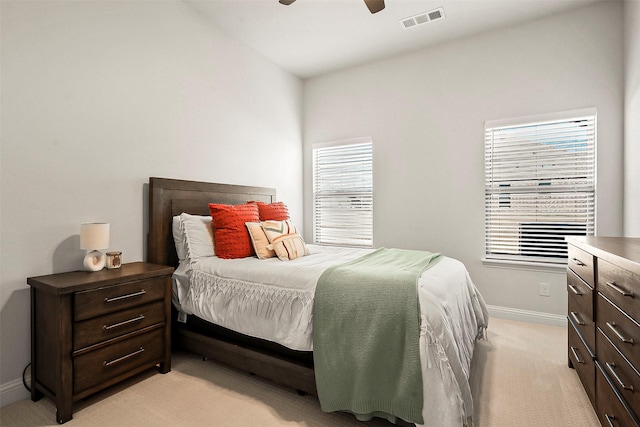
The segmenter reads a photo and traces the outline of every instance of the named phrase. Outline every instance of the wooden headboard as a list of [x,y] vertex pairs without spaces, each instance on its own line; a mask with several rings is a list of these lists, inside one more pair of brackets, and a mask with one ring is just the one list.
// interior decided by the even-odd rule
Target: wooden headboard
[[177,266],[178,262],[172,232],[172,217],[184,213],[189,213],[195,215],[209,215],[208,203],[239,204],[252,200],[270,203],[275,201],[276,193],[274,188],[256,187],[192,181],[150,177],[149,182],[149,226],[147,256],[148,262],[162,265]]

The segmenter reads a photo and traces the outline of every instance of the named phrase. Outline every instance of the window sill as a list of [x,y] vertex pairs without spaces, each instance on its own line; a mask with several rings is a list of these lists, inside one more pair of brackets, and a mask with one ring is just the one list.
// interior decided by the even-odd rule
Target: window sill
[[557,273],[565,273],[567,268],[566,264],[546,263],[539,263],[520,261],[501,260],[482,258],[481,261],[484,266],[492,268],[499,268],[523,270],[536,271],[543,271]]

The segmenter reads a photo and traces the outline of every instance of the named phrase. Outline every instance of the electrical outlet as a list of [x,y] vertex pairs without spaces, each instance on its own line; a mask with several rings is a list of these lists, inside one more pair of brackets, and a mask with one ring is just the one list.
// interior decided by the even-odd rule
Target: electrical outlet
[[550,287],[549,283],[547,283],[541,282],[539,285],[539,295],[542,296],[550,296]]

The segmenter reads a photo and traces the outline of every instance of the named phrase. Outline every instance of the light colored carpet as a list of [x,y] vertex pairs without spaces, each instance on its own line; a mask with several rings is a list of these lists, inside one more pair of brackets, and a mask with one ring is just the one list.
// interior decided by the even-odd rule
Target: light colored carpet
[[478,341],[472,364],[471,386],[474,398],[476,427],[511,427],[515,426],[538,427],[601,427],[595,413],[574,369],[568,368],[567,344],[567,328],[541,325],[491,318],[489,324],[488,341]]
[[[317,398],[310,396],[299,396],[296,392],[209,362],[204,362],[194,354],[174,354],[171,372],[165,375],[149,372],[77,403],[74,408],[74,418],[64,426],[145,426],[213,426],[220,427],[299,426],[314,427],[329,426],[390,427],[388,422],[380,420],[364,423],[347,414],[329,414],[321,412]],[[539,325],[492,318],[488,332],[488,340],[478,342],[474,357],[471,382],[476,406],[475,427],[529,426],[598,427],[599,423],[574,370],[567,368],[566,328]],[[22,427],[55,426],[55,408],[49,399],[44,398],[37,402],[24,400],[0,409],[0,425]]]

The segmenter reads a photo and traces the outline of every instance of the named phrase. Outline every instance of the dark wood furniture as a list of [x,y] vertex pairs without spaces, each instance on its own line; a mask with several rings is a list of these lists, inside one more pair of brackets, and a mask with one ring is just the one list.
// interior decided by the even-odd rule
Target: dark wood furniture
[[171,302],[171,276],[174,267],[137,262],[123,265],[118,269],[95,272],[78,271],[27,278],[27,282],[31,287],[31,334],[32,338],[31,393],[32,400],[36,401],[44,394],[55,402],[57,409],[56,419],[59,424],[71,420],[74,402],[120,381],[157,365],[163,374],[171,370],[170,316]]
[[640,238],[583,237],[579,238],[569,238],[567,281],[568,297],[568,346],[569,366],[575,368],[603,426],[640,426],[640,315]]
[[[192,352],[232,367],[298,390],[306,393],[317,394],[316,388],[312,353],[292,350],[278,344],[236,333],[193,316],[188,316],[187,323],[173,322],[173,346]],[[199,182],[152,177],[149,181],[149,216],[148,261],[154,263],[177,266],[178,262],[172,231],[172,217],[186,212],[195,215],[209,215],[208,203],[240,204],[252,200],[270,203],[276,201],[275,189],[270,188]]]

